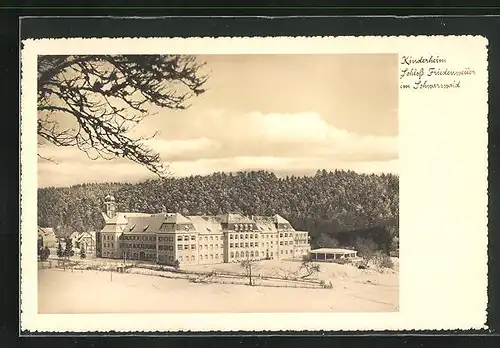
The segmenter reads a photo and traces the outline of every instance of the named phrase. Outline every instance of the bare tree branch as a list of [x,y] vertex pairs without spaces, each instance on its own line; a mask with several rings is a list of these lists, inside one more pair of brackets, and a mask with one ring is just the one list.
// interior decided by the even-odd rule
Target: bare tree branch
[[[169,172],[157,153],[145,145],[146,137],[130,137],[129,132],[148,115],[148,107],[154,105],[163,108],[182,110],[188,108],[187,100],[205,92],[204,85],[208,77],[200,74],[200,68],[204,65],[197,62],[194,56],[164,55],[104,55],[100,56],[40,56],[38,62],[38,136],[57,146],[75,146],[92,159],[113,159],[119,157],[125,158],[142,165],[159,176],[166,176]],[[70,117],[76,128],[62,127],[54,115],[64,115]]]

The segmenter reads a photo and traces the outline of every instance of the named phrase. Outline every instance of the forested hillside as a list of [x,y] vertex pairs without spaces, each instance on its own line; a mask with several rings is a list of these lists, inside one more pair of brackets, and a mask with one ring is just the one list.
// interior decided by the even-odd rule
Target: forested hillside
[[104,208],[104,197],[108,194],[114,195],[117,201],[118,211],[159,212],[164,208],[169,212],[180,212],[184,214],[220,214],[226,212],[239,212],[246,215],[264,215],[279,214],[288,219],[296,229],[308,230],[311,234],[313,247],[355,244],[354,238],[361,237],[375,242],[381,248],[387,251],[398,236],[399,194],[399,178],[394,175],[368,175],[347,171],[328,172],[324,170],[311,177],[293,177],[279,178],[273,173],[262,171],[231,173],[216,173],[212,175],[160,180],[151,180],[135,184],[111,183],[78,185],[65,188],[42,188],[38,190],[38,224],[43,227],[52,227],[61,232],[100,230],[104,223],[101,213]]

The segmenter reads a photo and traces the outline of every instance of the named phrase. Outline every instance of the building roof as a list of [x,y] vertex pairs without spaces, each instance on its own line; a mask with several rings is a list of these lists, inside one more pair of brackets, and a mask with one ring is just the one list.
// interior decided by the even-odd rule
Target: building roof
[[275,214],[273,217],[275,223],[284,224],[289,224],[289,221],[284,218],[278,214]]
[[354,250],[344,249],[338,248],[321,248],[317,249],[311,250],[311,253],[319,253],[336,254],[355,253],[358,251]]
[[38,227],[38,233],[45,237],[55,237],[55,233],[53,228],[46,228]]
[[228,213],[226,214],[220,215],[219,218],[221,223],[236,223],[241,224],[239,223],[248,224],[252,224],[255,222],[249,218],[238,213]]
[[187,218],[179,213],[163,213],[164,218],[165,218],[164,222],[166,223],[181,224],[188,224],[192,222]]
[[275,232],[277,231],[274,220],[274,217],[270,216],[253,216],[253,220],[254,220],[258,229],[262,232]]
[[188,216],[189,219],[193,224],[198,233],[203,234],[221,234],[222,232],[221,219],[215,216]]
[[125,233],[153,233],[158,232],[165,219],[165,214],[153,214],[155,215],[129,217],[128,222],[123,231]]

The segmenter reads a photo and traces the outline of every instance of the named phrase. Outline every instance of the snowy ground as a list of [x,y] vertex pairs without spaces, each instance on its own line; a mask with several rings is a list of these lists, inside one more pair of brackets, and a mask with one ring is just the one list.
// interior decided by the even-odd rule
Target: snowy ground
[[[333,289],[276,288],[267,287],[224,284],[201,284],[179,279],[172,279],[136,274],[124,274],[96,271],[76,271],[57,269],[41,269],[38,273],[38,304],[40,313],[178,313],[237,312],[361,312],[389,312],[398,310],[399,276],[397,270],[387,270],[383,272],[372,270],[360,270],[352,266],[326,263],[320,263],[320,272],[315,278],[333,282]],[[256,274],[269,275],[282,275],[293,274],[300,266],[300,262],[279,260],[259,261]],[[243,272],[239,264],[221,264],[217,265],[188,267],[192,270],[211,270]]]

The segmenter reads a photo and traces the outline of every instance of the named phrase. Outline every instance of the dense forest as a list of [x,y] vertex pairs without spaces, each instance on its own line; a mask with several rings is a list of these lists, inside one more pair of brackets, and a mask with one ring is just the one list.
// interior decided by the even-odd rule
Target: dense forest
[[398,221],[399,211],[399,177],[388,174],[359,174],[352,171],[333,171],[319,170],[315,176],[288,176],[281,179],[271,172],[258,171],[231,173],[215,173],[211,175],[151,180],[134,184],[116,183],[84,184],[61,188],[48,187],[38,189],[38,224],[43,227],[53,227],[59,233],[102,229],[104,222],[101,213],[104,208],[104,197],[109,193],[116,197],[118,211],[159,212],[165,209],[169,212],[178,212],[190,215],[202,214],[213,215],[228,212],[239,212],[246,215],[264,215],[279,214],[289,220],[296,229],[310,231],[312,247],[355,246],[359,244],[370,244],[386,252],[397,248],[399,229]]

